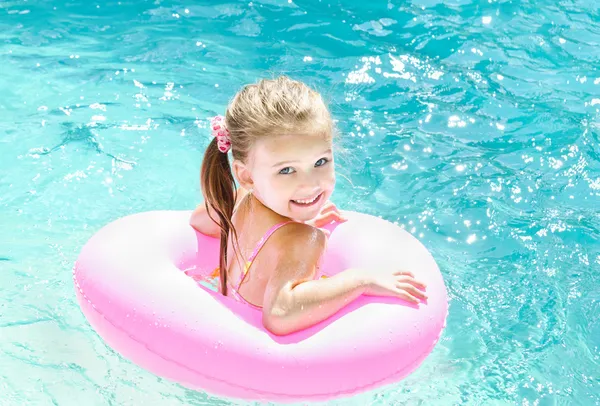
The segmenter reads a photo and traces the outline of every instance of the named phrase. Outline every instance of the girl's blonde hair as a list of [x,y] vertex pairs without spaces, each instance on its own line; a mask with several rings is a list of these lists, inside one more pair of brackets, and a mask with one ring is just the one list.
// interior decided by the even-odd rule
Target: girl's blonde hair
[[[330,113],[320,95],[303,83],[282,76],[272,80],[262,80],[255,84],[246,85],[235,96],[229,105],[225,117],[225,123],[231,139],[231,150],[233,158],[246,163],[251,148],[259,138],[290,134],[321,134],[326,137],[332,137],[333,125]],[[216,213],[221,227],[219,264],[220,268],[221,293],[227,295],[227,257],[228,235],[231,230],[237,242],[237,234],[231,220],[236,200],[236,187],[227,154],[219,151],[216,137],[207,146],[201,169],[201,185],[205,198],[205,204],[208,212],[209,205]]]

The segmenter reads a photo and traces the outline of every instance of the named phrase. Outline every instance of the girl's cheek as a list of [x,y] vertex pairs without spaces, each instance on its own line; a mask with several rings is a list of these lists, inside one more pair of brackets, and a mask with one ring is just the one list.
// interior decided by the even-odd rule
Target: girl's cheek
[[286,178],[282,176],[276,178],[271,180],[269,189],[271,189],[271,194],[276,195],[280,195],[284,194],[289,190],[291,189],[292,185],[291,179],[287,177],[287,181],[286,183]]
[[335,173],[332,169],[331,172],[328,174],[327,181],[330,186],[331,187],[333,187],[335,185],[336,181]]

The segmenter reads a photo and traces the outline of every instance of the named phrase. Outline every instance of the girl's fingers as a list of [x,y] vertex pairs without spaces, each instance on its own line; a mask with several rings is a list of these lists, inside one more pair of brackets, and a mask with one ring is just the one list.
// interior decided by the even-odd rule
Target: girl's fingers
[[415,286],[405,283],[401,283],[397,285],[397,288],[402,290],[416,298],[427,299],[427,295],[423,292],[415,287]]
[[315,226],[318,228],[328,224],[334,221],[338,221],[339,223],[343,219],[339,213],[334,211],[327,212],[329,213],[319,215],[314,221]]
[[401,290],[400,289],[398,296],[403,299],[408,301],[409,302],[417,304],[420,303],[419,299],[418,299],[405,291]]
[[426,284],[420,281],[413,279],[405,282],[409,283],[414,286],[420,289],[426,289]]
[[405,283],[409,283],[421,289],[425,289],[426,288],[426,284],[418,280],[414,279],[414,277],[415,277],[413,273],[409,271],[398,271],[393,274],[396,276],[400,276],[399,280],[400,280]]
[[338,213],[339,217],[338,221],[342,222],[347,220],[341,215],[341,214],[338,208],[332,202],[328,201],[323,207],[320,212],[319,215],[323,215],[327,214],[331,212],[335,212]]
[[320,212],[320,214],[325,214],[333,210],[336,210],[336,206],[331,202],[328,201],[322,208]]
[[397,271],[392,274],[399,276],[401,275],[404,276],[414,277],[414,274],[412,272],[403,270],[399,270]]

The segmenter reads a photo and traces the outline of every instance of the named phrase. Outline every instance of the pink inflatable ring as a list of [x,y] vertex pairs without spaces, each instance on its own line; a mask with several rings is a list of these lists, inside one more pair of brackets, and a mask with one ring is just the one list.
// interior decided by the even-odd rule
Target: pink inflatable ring
[[328,276],[350,267],[394,267],[410,270],[427,284],[428,302],[416,306],[400,300],[374,297],[361,297],[329,319],[309,329],[283,337],[272,336],[262,325],[261,312],[216,293],[194,281],[185,271],[207,275],[217,266],[218,241],[195,231],[188,222],[191,213],[186,211],[157,211],[137,214],[119,219],[101,229],[84,246],[74,266],[74,280],[81,309],[91,325],[107,344],[125,357],[153,373],[191,388],[226,397],[279,402],[320,401],[347,396],[396,382],[415,370],[433,349],[445,325],[448,304],[446,289],[437,265],[423,245],[401,228],[379,218],[353,212],[345,212],[350,221],[333,226],[322,268]]

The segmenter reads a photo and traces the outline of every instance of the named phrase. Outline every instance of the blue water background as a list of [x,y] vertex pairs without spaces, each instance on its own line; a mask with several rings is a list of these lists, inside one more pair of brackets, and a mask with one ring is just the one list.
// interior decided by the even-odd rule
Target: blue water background
[[278,0],[234,2],[210,1],[1,1],[0,5],[0,405],[226,405],[234,402],[191,391],[150,374],[117,355],[90,328],[76,304],[70,270],[82,245],[103,225],[126,214],[157,209],[191,209],[200,199],[198,176],[202,153],[208,142],[207,118],[221,112],[240,85],[284,73],[318,88],[330,104],[340,129],[339,184],[333,199],[341,208],[380,215],[409,229],[431,250],[442,270],[451,298],[448,325],[438,346],[418,371],[399,384],[329,405],[600,405],[600,70],[600,8],[595,0],[518,0],[296,1]]

